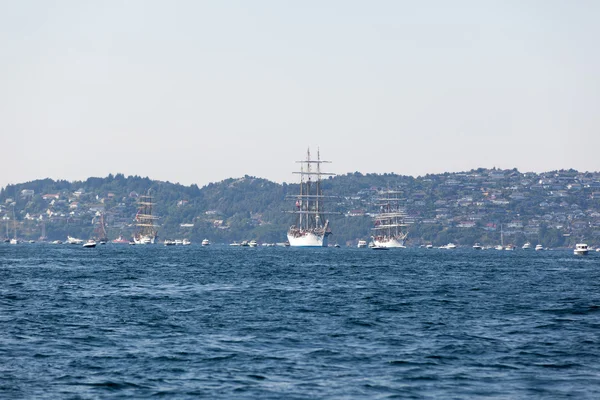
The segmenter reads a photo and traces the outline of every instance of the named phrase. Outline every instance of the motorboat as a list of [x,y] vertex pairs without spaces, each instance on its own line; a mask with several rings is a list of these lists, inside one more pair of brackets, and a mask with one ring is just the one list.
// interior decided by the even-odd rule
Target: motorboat
[[532,247],[531,243],[530,242],[526,242],[522,247],[522,249],[527,250],[527,249],[531,249]]
[[367,246],[367,242],[364,240],[359,240],[357,246],[357,248],[366,248]]
[[498,245],[494,247],[496,251],[497,250],[504,250],[504,247],[502,245]]
[[449,243],[445,246],[443,247],[446,249],[455,249],[458,247],[453,243]]
[[92,248],[96,247],[97,243],[92,239],[89,240],[83,244],[83,247],[86,248]]
[[67,236],[67,243],[69,244],[78,245],[83,244],[84,241],[81,239],[76,238],[69,236]]
[[428,244],[424,247],[427,249],[432,249],[433,247],[433,245],[432,244]]
[[473,249],[476,250],[482,250],[483,248],[479,243],[475,243],[473,246]]
[[389,247],[384,246],[380,246],[374,245],[369,247],[373,250],[389,250]]
[[119,236],[119,237],[113,240],[112,241],[113,244],[128,244],[130,241],[126,239],[121,236]]
[[254,240],[251,240],[248,244],[249,247],[257,247],[258,245],[257,241],[253,239]]
[[535,251],[540,251],[544,250],[544,248],[541,244],[537,244],[535,247]]
[[210,241],[207,239],[203,239],[201,243],[202,246],[208,246],[210,245]]
[[587,255],[589,251],[588,245],[587,244],[579,243],[580,244],[576,244],[576,246],[574,250],[574,254],[577,255]]
[[191,245],[191,241],[190,240],[186,238],[187,239],[183,239],[182,244],[182,245],[186,246]]
[[504,250],[508,251],[512,251],[516,249],[516,246],[512,245],[507,245]]
[[175,241],[167,239],[165,239],[163,243],[166,246],[171,246],[175,245]]

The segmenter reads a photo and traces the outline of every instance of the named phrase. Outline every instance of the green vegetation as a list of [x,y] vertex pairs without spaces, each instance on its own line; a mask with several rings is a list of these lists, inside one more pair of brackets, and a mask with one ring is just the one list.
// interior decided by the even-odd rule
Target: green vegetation
[[[410,228],[409,245],[432,244],[441,245],[451,242],[463,245],[471,245],[476,242],[491,245],[500,243],[500,225],[503,226],[505,242],[520,245],[526,241],[548,247],[572,246],[580,240],[592,245],[600,243],[600,174],[573,171],[554,171],[542,174],[522,173],[516,170],[479,169],[461,173],[448,173],[415,177],[392,174],[364,174],[356,172],[323,180],[323,193],[332,197],[326,204],[327,210],[340,213],[330,217],[333,234],[330,243],[353,244],[359,239],[369,239],[376,199],[380,190],[390,189],[402,191],[404,207],[409,215]],[[44,179],[8,186],[0,191],[0,214],[3,236],[7,226],[11,237],[13,228],[12,213],[16,214],[18,235],[25,239],[37,239],[44,229],[48,240],[63,239],[68,235],[84,238],[92,237],[99,213],[104,213],[110,237],[122,236],[130,238],[135,229],[134,220],[137,209],[137,196],[150,190],[156,204],[154,212],[158,219],[160,239],[188,238],[197,243],[206,237],[215,243],[254,239],[264,242],[285,242],[287,228],[294,223],[293,216],[284,212],[292,209],[294,201],[285,196],[297,194],[298,184],[277,184],[264,179],[248,176],[209,184],[202,188],[152,180],[147,177],[112,175],[73,182]]]

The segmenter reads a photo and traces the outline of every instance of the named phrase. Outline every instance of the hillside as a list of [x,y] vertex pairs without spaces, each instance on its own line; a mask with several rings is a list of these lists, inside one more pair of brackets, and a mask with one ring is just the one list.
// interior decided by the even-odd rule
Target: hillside
[[[329,178],[322,183],[324,193],[333,197],[327,205],[328,210],[341,213],[331,217],[333,235],[331,242],[354,244],[359,238],[368,239],[378,191],[386,189],[401,190],[411,224],[409,245],[428,243],[439,245],[452,241],[464,245],[498,243],[501,223],[507,240],[519,246],[526,241],[552,247],[569,246],[582,240],[594,245],[600,243],[600,173],[582,173],[572,170],[541,173],[522,173],[516,170],[478,169],[461,173],[448,173],[415,177],[392,174],[363,174],[356,172]],[[285,196],[297,194],[298,184],[279,184],[263,179],[249,176],[212,183],[201,188],[118,174],[72,182],[46,179],[8,186],[0,191],[0,217],[4,223],[3,234],[13,235],[13,207],[16,218],[18,235],[24,239],[37,239],[44,229],[48,240],[64,239],[67,234],[84,238],[91,237],[100,212],[105,214],[110,238],[122,235],[129,238],[134,230],[133,222],[137,209],[137,196],[150,190],[156,204],[154,213],[159,216],[159,235],[161,239],[186,237],[197,243],[206,237],[212,241],[226,243],[236,240],[255,239],[265,242],[284,242],[286,230],[293,222],[293,216],[283,212],[293,208],[293,201]]]

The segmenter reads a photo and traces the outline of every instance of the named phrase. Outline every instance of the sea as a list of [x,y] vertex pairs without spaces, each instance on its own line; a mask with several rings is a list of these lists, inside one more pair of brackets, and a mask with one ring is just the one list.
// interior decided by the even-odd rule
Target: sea
[[307,249],[268,247],[250,248],[223,246],[134,246],[110,244],[87,250],[80,246],[40,244],[0,245],[0,399],[104,399],[121,398],[229,399],[600,399],[600,253],[574,257],[572,250],[526,251],[403,249],[384,251],[350,248]]

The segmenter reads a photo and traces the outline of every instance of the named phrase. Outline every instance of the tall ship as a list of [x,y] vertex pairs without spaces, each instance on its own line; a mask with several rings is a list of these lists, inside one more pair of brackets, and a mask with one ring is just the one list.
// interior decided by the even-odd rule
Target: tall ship
[[403,192],[390,190],[379,192],[380,197],[376,199],[376,204],[379,208],[379,212],[375,215],[372,241],[374,248],[404,248],[406,240],[408,236],[408,225],[405,221],[406,217],[406,213],[400,206],[400,196]]
[[135,244],[155,244],[158,234],[156,222],[157,217],[153,215],[153,207],[155,203],[152,202],[152,197],[149,190],[146,195],[140,195],[138,198],[138,210],[135,219],[135,224],[137,228],[137,231],[134,235],[133,239]]
[[108,243],[108,237],[106,229],[106,224],[104,216],[104,213],[101,213],[97,221],[96,222],[96,227],[94,231],[94,239],[100,243],[101,244],[106,244],[107,241]]
[[321,184],[321,180],[322,176],[330,176],[334,174],[321,171],[321,164],[332,162],[320,160],[320,152],[317,150],[317,160],[312,160],[310,150],[308,148],[306,160],[302,161],[296,161],[301,165],[300,172],[293,172],[300,175],[300,190],[299,194],[291,197],[296,200],[295,205],[295,210],[290,212],[296,215],[296,223],[289,228],[287,235],[289,245],[293,247],[327,247],[328,243],[328,238],[331,234],[329,220],[325,219],[325,214],[333,214],[324,211],[323,202],[325,198],[322,193]]

